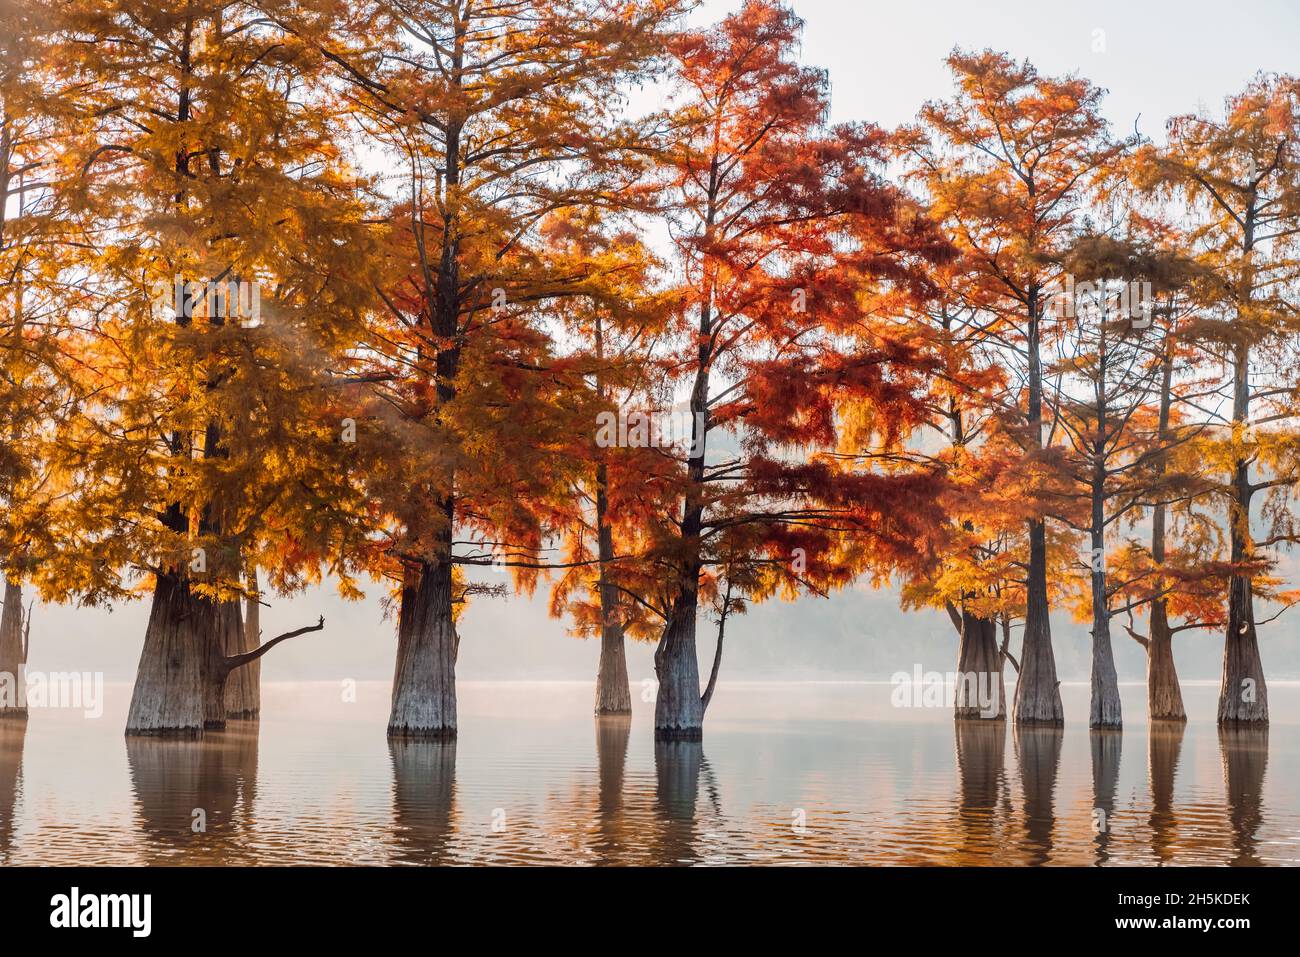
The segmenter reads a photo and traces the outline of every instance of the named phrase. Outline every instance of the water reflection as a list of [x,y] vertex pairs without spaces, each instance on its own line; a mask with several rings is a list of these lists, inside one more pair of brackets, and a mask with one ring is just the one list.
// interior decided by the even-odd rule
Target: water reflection
[[704,762],[702,742],[697,741],[655,741],[654,758],[656,777],[656,809],[659,822],[655,860],[662,863],[676,864],[693,863],[698,860],[696,810],[699,796],[701,773]]
[[626,829],[623,794],[628,750],[632,723],[630,715],[603,715],[595,719],[598,791],[596,804],[597,824],[592,844],[593,859],[596,864],[618,863],[624,851],[623,835]]
[[181,855],[190,863],[241,863],[241,834],[253,826],[258,764],[258,721],[229,721],[226,730],[206,733],[200,740],[134,736],[126,738],[126,752],[139,827],[146,837],[151,858],[162,861]]
[[959,786],[958,803],[961,842],[956,863],[968,863],[993,853],[1000,843],[999,805],[1007,805],[1009,798],[1006,792],[1005,761],[1007,722],[1003,720],[977,720],[959,719],[955,722],[956,754]]
[[[238,864],[535,863],[556,864],[783,863],[1021,865],[1300,863],[1300,693],[1280,691],[1273,732],[1216,728],[1211,719],[1148,728],[1137,720],[1120,736],[1090,733],[1081,722],[1064,728],[1019,728],[1002,721],[961,721],[937,709],[903,719],[859,686],[778,686],[755,691],[748,702],[723,698],[706,742],[655,742],[648,707],[628,718],[591,720],[587,687],[514,686],[467,692],[463,735],[458,742],[385,741],[386,698],[375,691],[357,704],[336,705],[337,693],[270,692],[268,714],[257,722],[237,722],[196,742],[120,737],[130,687],[117,697],[123,712],[98,723],[47,708],[25,722],[0,721],[0,861],[12,864]],[[1189,687],[1189,710],[1213,716],[1218,688]],[[1086,714],[1088,688],[1064,689],[1070,714]],[[207,828],[192,829],[199,808]]]
[[16,818],[16,809],[22,789],[22,762],[28,719],[24,717],[0,717],[0,861],[8,864]]
[[1062,728],[1015,725],[1014,738],[1021,783],[1023,810],[1023,828],[1022,847],[1028,864],[1043,864],[1051,860],[1054,847],[1055,814],[1054,800],[1064,734]]
[[1151,809],[1148,821],[1151,832],[1151,850],[1160,864],[1171,863],[1175,857],[1179,839],[1178,817],[1175,808],[1175,782],[1186,726],[1185,722],[1157,722],[1148,729],[1148,781],[1151,797]]
[[1115,730],[1091,730],[1090,737],[1093,789],[1093,806],[1092,819],[1097,863],[1104,863],[1110,859],[1110,846],[1115,814],[1122,745],[1122,732]]
[[1235,855],[1230,863],[1235,866],[1262,864],[1258,854],[1258,832],[1264,820],[1264,809],[1262,797],[1263,785],[1268,758],[1268,728],[1219,727],[1219,737],[1233,846]]
[[389,738],[389,749],[393,779],[393,833],[396,843],[395,860],[406,863],[437,864],[442,862],[455,832],[455,804],[456,740],[424,740],[413,738]]

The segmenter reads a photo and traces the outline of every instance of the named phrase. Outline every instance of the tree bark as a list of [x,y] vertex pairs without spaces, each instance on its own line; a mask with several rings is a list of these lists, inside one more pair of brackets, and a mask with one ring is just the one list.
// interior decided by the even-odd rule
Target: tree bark
[[1147,690],[1149,717],[1151,721],[1162,721],[1183,723],[1187,721],[1173,651],[1172,631],[1168,622],[1165,599],[1156,599],[1152,604],[1150,615],[1150,632],[1147,643]]
[[[1168,619],[1166,597],[1154,598],[1151,605],[1149,635],[1145,647],[1147,654],[1147,688],[1149,720],[1185,722],[1186,718],[1172,647],[1173,634]],[[1168,442],[1172,400],[1173,346],[1168,343],[1163,357],[1158,439],[1162,450]],[[1152,557],[1157,566],[1163,565],[1166,558],[1166,505],[1158,504],[1153,508],[1152,525]],[[1154,465],[1157,476],[1163,475],[1167,467],[1163,450]],[[1157,591],[1165,588],[1164,578],[1156,581]]]
[[1026,725],[1063,726],[1064,718],[1051,639],[1046,579],[1046,547],[1044,522],[1030,522],[1030,557],[1028,573],[1027,610],[1014,710],[1016,723]]
[[[1221,725],[1266,725],[1269,721],[1267,692],[1253,616],[1251,579],[1246,575],[1233,575],[1230,582],[1228,626],[1225,643],[1217,723]],[[1236,561],[1238,546],[1234,530],[1233,553]]]
[[631,696],[626,661],[624,634],[621,624],[607,622],[602,626],[601,647],[596,692],[595,715],[625,715],[631,713]]
[[[1267,694],[1253,616],[1252,581],[1250,575],[1238,573],[1230,577],[1229,608],[1217,722],[1221,725],[1260,725],[1269,723]],[[1234,565],[1254,556],[1250,528],[1250,515],[1253,492],[1249,471],[1250,461],[1239,456],[1234,464],[1229,515],[1231,558]],[[1235,440],[1250,424],[1251,388],[1250,384],[1251,350],[1249,342],[1240,339],[1233,345],[1233,431]],[[1251,306],[1255,286],[1252,256],[1258,212],[1251,197],[1243,222],[1243,266],[1238,288],[1238,322],[1244,326],[1251,320],[1244,314]]]
[[[954,714],[957,719],[977,719],[1000,720],[1006,718],[1006,700],[1003,668],[997,640],[996,623],[993,619],[979,617],[964,609],[960,614],[960,630],[957,674],[958,678]],[[979,699],[986,690],[992,695],[995,713],[988,713]]]
[[220,730],[226,725],[226,688],[230,674],[251,664],[280,642],[324,627],[323,616],[318,624],[286,633],[239,655],[227,655],[224,637],[239,619],[237,602],[216,603],[192,592],[189,581],[172,572],[156,574],[152,606],[128,715],[126,735],[170,735],[200,737],[205,729]]
[[1120,729],[1122,725],[1122,713],[1109,623],[1110,617],[1106,604],[1104,572],[1093,571],[1093,613],[1091,675],[1090,729]]
[[601,609],[601,648],[596,688],[595,715],[631,714],[631,698],[626,661],[624,628],[619,612],[619,603],[616,589],[608,577],[608,563],[614,558],[612,530],[608,522],[607,467],[602,461],[596,469],[596,513],[600,570],[598,590]]
[[[1026,725],[1063,726],[1063,712],[1051,639],[1046,565],[1047,561],[1045,523],[1042,519],[1028,521],[1029,557],[1027,572],[1027,597],[1026,616],[1014,711],[1016,723]],[[1031,288],[1027,334],[1028,372],[1028,407],[1026,419],[1031,449],[1042,449],[1044,438],[1042,432],[1042,375],[1040,349],[1040,312],[1038,287]]]
[[26,655],[21,585],[5,579],[4,602],[0,615],[0,716],[22,716],[28,714],[25,705],[25,673]]
[[453,617],[452,565],[444,561],[421,563],[401,591],[397,655],[388,733],[389,737],[422,737],[443,740],[457,735],[455,674],[458,640]]
[[151,609],[128,716],[126,734],[131,735],[178,735],[196,737],[201,735],[208,715],[207,702],[210,651],[217,643],[217,614],[212,602],[193,594],[187,581],[172,573],[159,573],[156,577]]
[[678,595],[655,655],[655,665],[658,682],[655,713],[655,738],[662,740],[698,741],[702,739],[703,708],[696,648],[697,592],[692,588]]
[[[232,672],[227,682],[225,696],[226,715],[231,718],[257,718],[260,713],[260,673],[261,663],[259,659]],[[256,569],[250,567],[247,573],[248,585],[253,595],[244,602],[246,610],[244,620],[239,620],[237,603],[230,629],[224,633],[227,637],[227,655],[238,655],[256,650],[260,645],[260,604]]]

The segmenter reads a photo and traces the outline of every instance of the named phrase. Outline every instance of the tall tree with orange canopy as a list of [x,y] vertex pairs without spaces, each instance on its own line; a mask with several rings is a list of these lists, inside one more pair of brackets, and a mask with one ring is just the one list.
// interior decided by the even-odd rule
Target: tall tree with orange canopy
[[456,608],[468,593],[456,565],[494,563],[515,569],[525,587],[544,562],[544,531],[553,521],[548,512],[567,488],[561,453],[566,419],[558,413],[566,374],[548,340],[545,303],[592,292],[593,273],[569,274],[546,250],[538,232],[545,219],[567,210],[612,204],[643,175],[643,131],[620,118],[622,86],[647,72],[660,47],[660,32],[683,5],[675,0],[547,0],[539,3],[426,0],[407,5],[378,0],[348,8],[266,2],[269,16],[312,44],[332,64],[370,141],[398,159],[392,189],[390,254],[375,275],[382,304],[360,362],[376,380],[364,414],[375,429],[371,476],[376,532],[358,563],[399,582],[398,642],[389,735],[448,737],[456,734]]
[[[1293,292],[1300,273],[1300,81],[1292,76],[1260,76],[1226,102],[1223,118],[1201,113],[1177,117],[1170,121],[1166,147],[1144,146],[1136,166],[1138,184],[1159,194],[1187,201],[1191,209],[1190,245],[1199,265],[1214,278],[1204,286],[1201,302],[1206,311],[1199,325],[1203,340],[1217,342],[1217,353],[1230,371],[1226,417],[1211,413],[1222,438],[1210,463],[1223,477],[1219,494],[1226,504],[1232,566],[1218,720],[1221,725],[1268,723],[1268,698],[1254,615],[1255,578],[1269,567],[1271,548],[1300,540],[1290,506],[1291,492],[1300,473],[1296,424],[1296,334],[1300,327]],[[1262,517],[1268,526],[1260,536],[1252,528],[1252,509],[1259,493],[1266,494]]]
[[947,61],[957,86],[953,99],[926,104],[907,144],[910,165],[931,206],[980,278],[973,299],[998,318],[992,333],[1001,340],[1006,367],[1014,373],[1014,400],[1006,410],[1005,432],[1021,447],[1025,498],[1036,510],[1027,520],[1026,615],[1014,716],[1019,723],[1060,725],[1063,717],[1049,623],[1048,544],[1047,520],[1057,456],[1050,448],[1049,421],[1044,414],[1044,342],[1053,333],[1047,313],[1051,292],[1061,281],[1060,255],[1081,215],[1081,202],[1090,181],[1118,155],[1120,147],[1110,141],[1099,107],[1102,91],[1079,77],[1052,78],[1040,75],[1033,66],[992,50],[979,53],[952,52]]
[[[672,353],[672,376],[689,395],[691,440],[674,477],[675,507],[654,537],[662,544],[653,561],[664,570],[663,632],[654,656],[659,683],[654,727],[660,738],[698,739],[717,674],[718,652],[708,688],[701,694],[696,651],[696,623],[702,597],[715,600],[721,621],[749,598],[842,586],[862,567],[880,568],[924,549],[924,512],[933,505],[934,477],[854,469],[835,456],[845,438],[855,448],[896,441],[924,414],[917,398],[924,366],[913,349],[872,334],[872,307],[880,297],[928,295],[923,264],[946,254],[947,245],[902,193],[879,177],[888,138],[873,126],[826,127],[827,76],[795,61],[801,22],[786,6],[752,0],[711,29],[684,32],[671,39],[680,88],[676,127],[663,158],[666,191],[673,197],[674,239],[688,291],[685,321]],[[841,429],[850,404],[851,436]]]

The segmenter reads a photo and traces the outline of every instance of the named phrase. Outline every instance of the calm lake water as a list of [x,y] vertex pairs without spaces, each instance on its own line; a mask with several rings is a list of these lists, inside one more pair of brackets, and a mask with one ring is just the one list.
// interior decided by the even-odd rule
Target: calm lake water
[[[1300,685],[1270,685],[1274,722],[1269,732],[1220,735],[1212,721],[1217,688],[1202,684],[1184,688],[1192,720],[1182,732],[1148,729],[1141,685],[1122,687],[1128,724],[1123,734],[1089,735],[1086,686],[1062,685],[1069,723],[1063,733],[954,725],[949,710],[892,708],[889,684],[723,684],[713,702],[702,744],[654,744],[651,703],[639,702],[631,720],[598,722],[590,716],[591,686],[579,683],[461,683],[460,738],[453,744],[386,742],[387,684],[361,684],[355,703],[344,703],[337,684],[269,684],[263,688],[263,717],[192,743],[122,737],[130,686],[108,685],[104,717],[91,721],[74,711],[36,710],[27,722],[0,721],[0,864],[380,864],[497,863],[640,864],[688,863],[987,864],[1297,864],[1300,856]],[[196,808],[206,817],[206,832],[193,832]]]

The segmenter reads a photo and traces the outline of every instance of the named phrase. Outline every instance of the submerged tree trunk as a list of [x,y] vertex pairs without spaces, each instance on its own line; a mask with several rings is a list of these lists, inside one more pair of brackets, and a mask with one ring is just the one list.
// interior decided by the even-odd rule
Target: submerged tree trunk
[[452,565],[446,561],[423,562],[403,587],[400,602],[397,655],[388,733],[390,737],[452,738],[457,734],[455,671],[458,643],[453,616]]
[[595,715],[619,715],[631,713],[631,699],[626,660],[624,634],[621,624],[606,622],[602,627],[600,659],[596,690]]
[[1004,719],[1006,715],[1004,677],[1001,655],[998,646],[995,619],[978,617],[963,608],[958,619],[960,625],[959,629],[958,678],[954,714],[957,719]]
[[127,720],[126,734],[166,734],[200,736],[205,726],[209,654],[217,639],[217,614],[212,602],[193,594],[187,581],[172,573],[163,573],[156,576],[151,609]]
[[1018,724],[1029,725],[1063,726],[1063,711],[1051,639],[1046,579],[1046,547],[1044,522],[1030,522],[1030,554],[1028,574],[1027,610],[1014,710],[1015,720]]
[[[227,716],[231,718],[256,718],[260,713],[260,658],[247,665],[232,672],[227,682],[225,694],[225,705]],[[252,594],[245,602],[246,611],[243,621],[239,619],[237,602],[229,631],[223,632],[227,637],[226,653],[230,656],[255,651],[260,645],[260,608],[257,576],[254,567],[248,570],[248,586]]]
[[1186,722],[1186,717],[1173,652],[1172,630],[1168,622],[1165,599],[1157,599],[1152,604],[1150,616],[1150,632],[1147,642],[1147,690],[1149,717],[1152,721]]
[[608,563],[614,558],[612,530],[607,519],[608,500],[607,493],[607,468],[603,462],[596,467],[596,513],[600,567],[599,584],[598,588],[601,612],[601,647],[596,690],[595,715],[631,714],[631,698],[626,661],[624,629],[620,614],[616,589],[608,577]]
[[1094,526],[1092,538],[1094,560],[1091,577],[1093,616],[1091,669],[1090,725],[1093,730],[1122,728],[1122,717],[1117,675],[1114,662],[1104,564],[1104,554],[1101,543],[1102,537],[1098,526]]
[[655,713],[655,737],[661,740],[697,741],[702,739],[703,709],[696,646],[697,592],[692,589],[679,594],[655,655],[655,665],[658,682]]
[[[1251,576],[1247,573],[1236,573],[1230,578],[1228,618],[1218,712],[1218,724],[1267,724],[1269,719],[1267,693],[1253,614],[1253,593]],[[1231,558],[1234,566],[1253,558],[1249,527],[1251,501],[1253,490],[1249,476],[1249,461],[1240,458],[1235,464],[1233,479],[1233,500],[1229,515]],[[1249,347],[1240,343],[1236,348],[1234,367],[1234,427],[1243,427],[1249,423]]]
[[[1026,725],[1063,726],[1063,712],[1051,638],[1047,584],[1047,561],[1045,520],[1028,521],[1029,554],[1028,559],[1026,616],[1014,711],[1016,723]],[[1039,287],[1033,286],[1030,291],[1027,337],[1028,371],[1028,407],[1026,419],[1031,449],[1041,449],[1044,443],[1042,409],[1042,374],[1040,348]]]
[[25,666],[27,658],[21,585],[5,579],[4,606],[0,614],[0,716],[22,716],[27,714],[25,703]]
[[254,662],[281,641],[324,628],[323,616],[318,624],[282,634],[250,651],[235,655],[226,654],[223,638],[229,631],[231,618],[238,620],[238,603],[216,603],[193,592],[189,581],[172,572],[156,574],[152,606],[128,715],[126,735],[159,735],[199,737],[205,729],[224,729],[226,721],[226,686],[230,675]]
[[[1167,599],[1161,595],[1153,600],[1150,611],[1150,633],[1144,645],[1147,655],[1147,689],[1149,720],[1185,722],[1186,718],[1173,652],[1173,632],[1168,620]],[[1161,449],[1169,442],[1169,426],[1171,413],[1173,360],[1172,346],[1168,346],[1163,357],[1158,436]],[[1152,511],[1152,558],[1158,568],[1164,564],[1166,557],[1166,506],[1159,502]],[[1167,466],[1163,450],[1155,461],[1156,476],[1163,475]],[[1156,579],[1157,592],[1164,591],[1164,579]]]
[[1217,723],[1222,725],[1241,724],[1267,724],[1269,719],[1267,692],[1253,615],[1251,579],[1244,575],[1233,575],[1230,585],[1228,626],[1225,643]]

